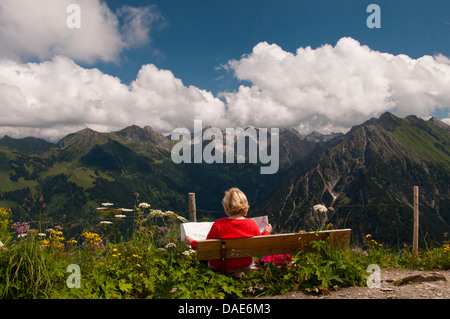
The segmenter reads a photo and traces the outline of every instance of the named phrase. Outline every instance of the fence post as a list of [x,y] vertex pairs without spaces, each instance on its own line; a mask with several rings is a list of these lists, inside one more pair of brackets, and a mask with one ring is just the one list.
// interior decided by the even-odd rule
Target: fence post
[[414,186],[414,219],[413,240],[413,254],[417,257],[418,257],[418,253],[419,233],[419,188],[418,186]]
[[189,193],[189,221],[192,222],[197,222],[196,213],[196,208],[195,193]]

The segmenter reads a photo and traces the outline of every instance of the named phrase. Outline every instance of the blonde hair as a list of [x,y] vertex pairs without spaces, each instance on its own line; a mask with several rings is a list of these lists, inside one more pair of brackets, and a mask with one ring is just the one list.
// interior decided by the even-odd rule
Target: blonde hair
[[225,195],[222,201],[222,204],[224,208],[225,212],[228,216],[239,215],[246,216],[248,211],[249,207],[246,195],[238,188],[232,188],[225,192]]

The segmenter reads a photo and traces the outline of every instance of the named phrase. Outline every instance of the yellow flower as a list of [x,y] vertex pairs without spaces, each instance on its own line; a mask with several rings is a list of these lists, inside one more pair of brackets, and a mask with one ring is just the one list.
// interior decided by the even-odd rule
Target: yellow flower
[[141,267],[141,265],[140,264],[136,264],[137,267]]
[[44,245],[49,245],[50,243],[51,242],[47,239],[43,240],[40,242]]
[[117,257],[117,255],[116,254],[112,254],[112,257]]
[[366,237],[368,239],[369,239],[373,236],[371,234],[367,234]]
[[115,248],[114,247],[112,251],[115,252],[117,252],[119,250]]

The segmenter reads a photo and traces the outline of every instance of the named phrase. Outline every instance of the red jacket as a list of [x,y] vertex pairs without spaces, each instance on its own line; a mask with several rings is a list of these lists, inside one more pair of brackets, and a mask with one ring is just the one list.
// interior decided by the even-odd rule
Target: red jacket
[[[213,223],[206,239],[227,239],[246,238],[261,235],[261,234],[256,222],[250,219],[240,219],[222,218]],[[253,260],[252,257],[247,257],[243,258],[226,259],[225,266],[226,270],[244,268],[250,266]],[[220,260],[210,260],[209,263],[218,270],[220,270],[221,262]],[[193,249],[197,249],[197,241],[191,241],[191,246]],[[265,231],[262,235],[268,235],[271,233]]]

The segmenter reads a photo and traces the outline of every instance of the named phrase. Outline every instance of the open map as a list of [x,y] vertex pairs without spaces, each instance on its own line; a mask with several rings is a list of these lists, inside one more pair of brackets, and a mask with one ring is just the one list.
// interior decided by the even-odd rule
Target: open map
[[[183,223],[180,225],[181,235],[181,239],[183,242],[187,235],[195,240],[205,240],[214,222],[189,222],[187,223]],[[268,216],[262,216],[258,217],[249,218],[255,221],[259,228],[261,233],[263,233],[265,228],[268,224]]]

